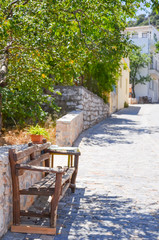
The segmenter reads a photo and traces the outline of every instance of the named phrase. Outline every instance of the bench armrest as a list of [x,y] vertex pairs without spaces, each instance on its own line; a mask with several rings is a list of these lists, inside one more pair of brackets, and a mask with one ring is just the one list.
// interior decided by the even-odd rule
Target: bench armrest
[[64,173],[65,171],[64,169],[60,168],[53,168],[38,166],[29,165],[25,164],[17,164],[16,167],[16,169],[21,170],[37,171],[42,172],[60,173]]

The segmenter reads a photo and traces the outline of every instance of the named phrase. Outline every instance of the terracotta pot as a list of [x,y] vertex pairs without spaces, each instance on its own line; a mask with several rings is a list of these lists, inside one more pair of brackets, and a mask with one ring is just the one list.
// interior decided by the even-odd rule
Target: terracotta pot
[[35,134],[31,135],[31,139],[32,143],[37,144],[42,144],[43,143],[42,139],[43,141],[43,135],[33,135]]

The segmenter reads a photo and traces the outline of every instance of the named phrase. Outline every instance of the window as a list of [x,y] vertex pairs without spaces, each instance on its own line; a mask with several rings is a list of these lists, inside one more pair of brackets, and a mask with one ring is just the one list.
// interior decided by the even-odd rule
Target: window
[[142,38],[147,38],[148,37],[148,33],[142,33]]
[[138,33],[133,33],[132,35],[132,39],[134,39],[138,38]]

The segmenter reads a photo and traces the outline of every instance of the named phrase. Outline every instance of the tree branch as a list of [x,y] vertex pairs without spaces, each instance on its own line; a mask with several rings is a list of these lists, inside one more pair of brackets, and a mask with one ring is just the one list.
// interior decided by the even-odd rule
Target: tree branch
[[[10,12],[8,13],[7,17],[5,18],[8,19],[11,16],[12,13],[12,6],[13,6],[20,1],[19,0],[15,0],[9,4],[5,11],[6,14],[8,11]],[[24,6],[26,4],[29,2],[29,0],[27,0],[23,3]],[[9,10],[10,10],[10,11]]]
[[87,43],[86,42],[85,37],[84,39],[85,35],[82,31],[81,25],[80,22],[77,17],[75,12],[74,11],[74,15],[79,27],[81,35],[87,48],[90,49]]
[[97,24],[96,23],[93,19],[88,16],[82,9],[78,9],[74,11],[71,12],[65,9],[59,9],[61,10],[68,13],[72,14],[81,13],[84,15],[95,25],[102,31],[106,33],[109,33],[109,31],[102,28]]

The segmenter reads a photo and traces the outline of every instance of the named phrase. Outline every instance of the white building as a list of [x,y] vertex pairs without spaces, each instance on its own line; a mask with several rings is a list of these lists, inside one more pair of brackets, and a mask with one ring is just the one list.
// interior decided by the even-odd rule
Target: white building
[[[140,74],[140,75],[145,76],[148,74],[152,77],[153,80],[151,82],[147,82],[144,86],[144,84],[140,84],[136,85],[135,90],[137,100],[138,99],[143,96],[147,96],[152,98],[152,102],[158,102],[159,100],[159,54],[155,54],[155,45],[158,40],[159,42],[159,32],[156,28],[151,25],[147,26],[143,26],[131,27],[126,28],[126,33],[127,31],[130,35],[131,40],[138,46],[142,47],[142,52],[147,54],[151,54],[151,58],[152,60],[148,67],[146,68],[141,69]],[[130,70],[131,68],[131,62],[130,64]]]
[[129,59],[127,58],[122,58],[121,63],[121,74],[117,83],[117,84],[116,88],[114,85],[114,91],[110,93],[109,99],[110,109],[110,114],[120,109],[124,108],[124,105],[127,104],[128,104],[129,94],[129,80],[130,72],[129,63]]

